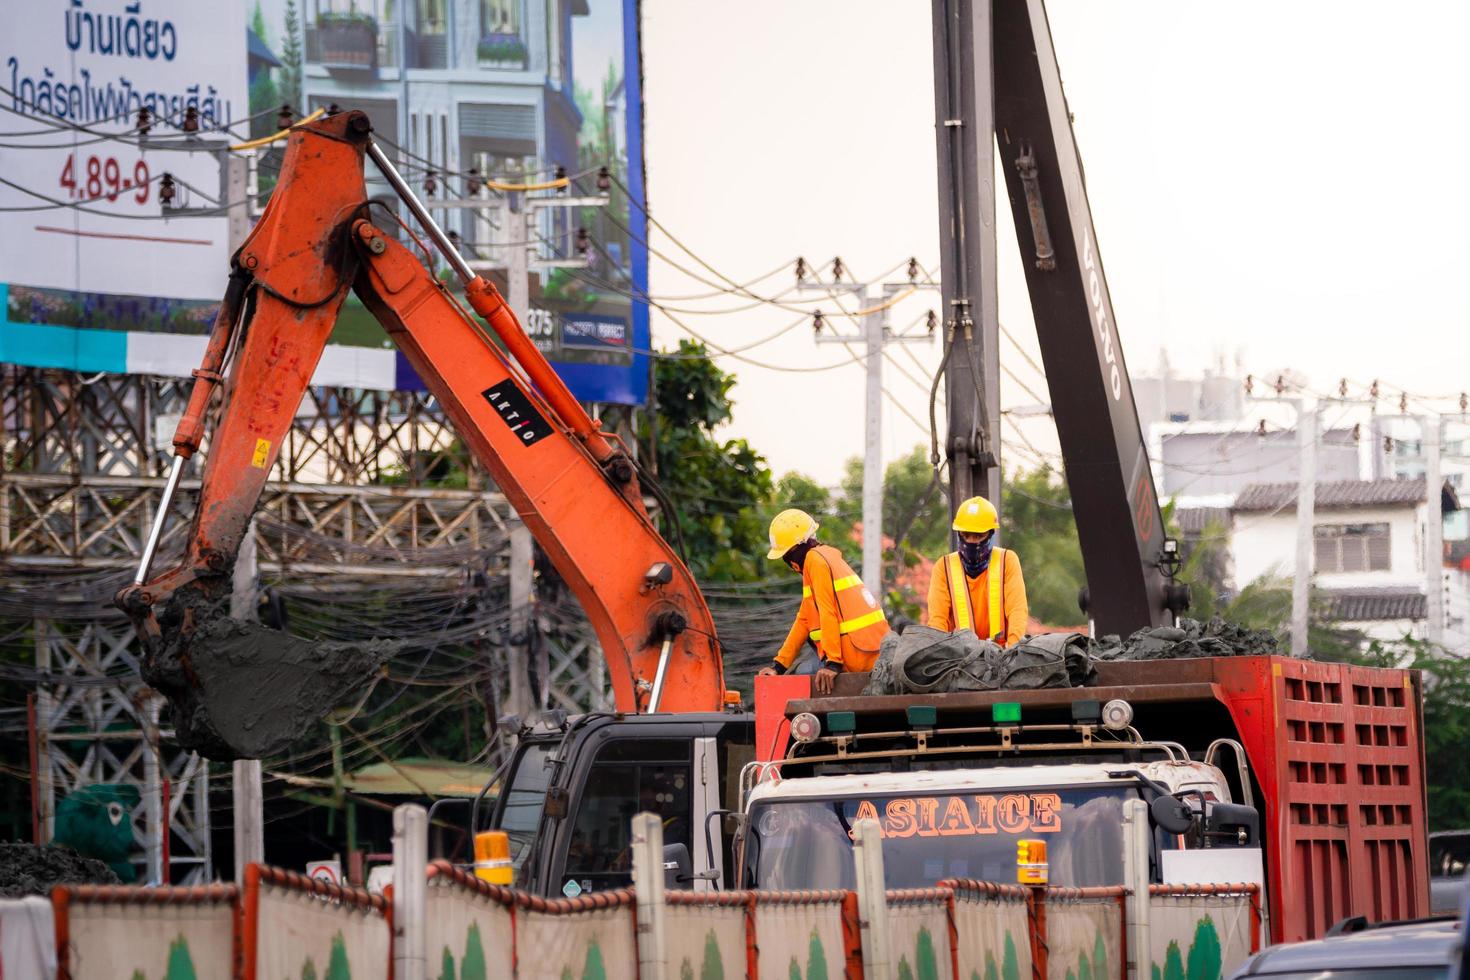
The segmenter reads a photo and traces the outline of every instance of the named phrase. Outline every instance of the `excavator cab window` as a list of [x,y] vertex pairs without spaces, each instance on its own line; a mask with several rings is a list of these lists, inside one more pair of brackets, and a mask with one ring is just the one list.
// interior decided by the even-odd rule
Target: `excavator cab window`
[[522,870],[537,838],[547,791],[553,774],[553,767],[548,764],[559,740],[549,738],[524,742],[499,808],[497,827],[507,833],[516,883],[522,887],[532,887],[529,882],[522,880]]
[[692,751],[689,739],[621,738],[603,744],[582,787],[560,885],[562,894],[579,894],[631,885],[632,857],[629,836],[632,817],[639,812],[652,812],[663,816],[664,845],[680,843],[691,848]]

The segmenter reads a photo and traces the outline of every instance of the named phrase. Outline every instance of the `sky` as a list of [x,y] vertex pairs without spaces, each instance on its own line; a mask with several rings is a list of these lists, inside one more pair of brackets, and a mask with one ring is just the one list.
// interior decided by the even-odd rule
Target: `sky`
[[[1291,367],[1319,389],[1377,378],[1425,395],[1454,394],[1470,386],[1470,301],[1463,286],[1470,251],[1463,228],[1470,213],[1464,111],[1470,68],[1461,48],[1470,31],[1470,3],[1249,2],[1180,4],[1158,0],[1051,0],[1048,13],[1077,137],[1122,344],[1133,374],[1151,372],[1164,349],[1176,374],[1196,374],[1225,357],[1261,377]],[[919,0],[748,0],[743,4],[642,0],[649,210],[698,260],[657,229],[650,229],[654,249],[720,286],[719,274],[742,283],[803,255],[814,266],[840,256],[858,278],[875,279],[912,255],[937,274],[938,243],[930,5]],[[746,437],[778,473],[797,469],[832,485],[863,446],[863,372],[842,346],[814,343],[809,319],[774,340],[751,348],[719,362],[738,378],[730,437]],[[742,349],[801,318],[739,295],[675,301],[712,290],[664,258],[652,257],[649,291],[672,308],[730,311],[714,315],[676,314],[685,325],[727,349]],[[998,211],[1000,315],[1017,344],[1001,341],[1004,407],[1046,401],[1022,271],[1003,191]],[[940,357],[938,343],[903,345],[885,365],[884,455],[892,460],[928,439],[926,377]],[[892,324],[900,331],[939,303],[923,292],[895,306]],[[1018,423],[1043,459],[1056,448],[1054,431],[1045,417]],[[1032,465],[1036,459],[1014,430],[1007,430],[1006,465]],[[683,332],[668,316],[654,312],[655,343],[673,346]],[[789,271],[750,288],[767,297],[793,285]],[[836,319],[831,328],[852,334],[855,325]]]

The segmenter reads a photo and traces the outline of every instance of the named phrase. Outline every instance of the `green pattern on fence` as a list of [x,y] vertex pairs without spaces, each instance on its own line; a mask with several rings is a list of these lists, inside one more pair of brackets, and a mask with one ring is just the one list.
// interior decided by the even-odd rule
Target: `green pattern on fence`
[[1222,949],[1217,930],[1212,916],[1207,915],[1198,920],[1186,960],[1176,939],[1168,944],[1162,969],[1157,962],[1152,965],[1152,980],[1220,980],[1222,972]]

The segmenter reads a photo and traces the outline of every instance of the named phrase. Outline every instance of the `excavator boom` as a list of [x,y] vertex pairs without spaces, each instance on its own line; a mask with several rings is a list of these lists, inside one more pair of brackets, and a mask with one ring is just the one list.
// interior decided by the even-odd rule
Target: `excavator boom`
[[[349,288],[354,290],[412,364],[472,452],[485,466],[584,609],[600,641],[620,711],[720,711],[725,688],[713,621],[691,573],[658,532],[644,507],[635,469],[626,452],[591,420],[524,332],[495,287],[470,271],[372,142],[367,117],[351,111],[297,127],[291,135],[276,190],[261,220],[234,258],[230,286],[174,445],[180,461],[198,450],[212,390],[222,386],[222,410],[211,441],[186,551],[180,564],[147,581],[147,568],[116,599],[146,638],[145,677],[170,698],[180,740],[212,757],[260,757],[284,748],[330,708],[356,695],[396,647],[394,638],[346,647],[305,641],[223,617],[235,555]],[[370,208],[362,172],[370,154],[465,282],[465,296],[485,324],[476,322],[417,256],[384,229],[393,212]]]

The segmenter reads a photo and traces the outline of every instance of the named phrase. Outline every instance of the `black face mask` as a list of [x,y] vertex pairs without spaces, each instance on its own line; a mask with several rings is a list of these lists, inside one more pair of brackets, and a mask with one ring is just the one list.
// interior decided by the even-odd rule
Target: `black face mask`
[[799,574],[803,571],[805,557],[811,549],[817,545],[816,540],[809,540],[794,546],[785,553],[784,560],[793,571]]
[[974,578],[985,572],[990,562],[993,548],[993,535],[989,535],[982,542],[972,543],[961,540],[958,547],[958,551],[964,571],[967,577]]

